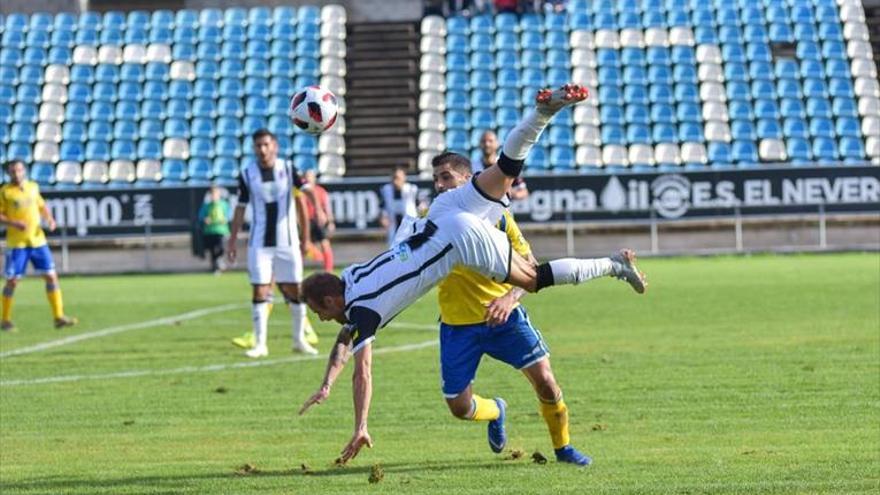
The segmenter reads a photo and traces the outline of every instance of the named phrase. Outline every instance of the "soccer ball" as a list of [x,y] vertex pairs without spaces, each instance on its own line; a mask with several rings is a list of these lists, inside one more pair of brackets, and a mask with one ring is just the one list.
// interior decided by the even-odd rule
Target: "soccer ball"
[[309,86],[294,94],[290,101],[289,116],[296,127],[309,134],[316,135],[321,133],[333,126],[336,120],[338,108],[337,100],[334,94],[328,90],[319,86]]

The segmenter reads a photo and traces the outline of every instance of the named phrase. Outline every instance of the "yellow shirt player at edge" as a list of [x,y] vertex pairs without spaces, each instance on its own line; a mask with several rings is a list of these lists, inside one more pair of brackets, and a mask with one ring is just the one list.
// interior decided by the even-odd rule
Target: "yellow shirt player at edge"
[[47,296],[52,312],[55,328],[61,328],[71,326],[77,323],[76,319],[64,315],[62,296],[53,259],[47,243],[45,234],[40,224],[41,218],[45,221],[49,231],[54,231],[56,226],[55,222],[41,195],[37,184],[27,179],[27,171],[24,163],[20,160],[9,160],[4,167],[10,178],[10,182],[0,187],[0,221],[6,228],[6,250],[4,260],[4,269],[5,283],[2,293],[2,317],[0,317],[0,330],[11,332],[17,330],[11,319],[14,292],[19,280],[26,272],[28,261],[33,267],[34,271],[45,279]]

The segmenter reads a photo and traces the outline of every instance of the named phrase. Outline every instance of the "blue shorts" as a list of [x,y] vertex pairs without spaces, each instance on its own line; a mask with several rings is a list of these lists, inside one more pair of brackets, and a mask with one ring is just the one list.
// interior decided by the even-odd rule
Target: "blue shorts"
[[25,274],[28,261],[32,264],[35,273],[39,275],[54,273],[55,267],[51,252],[48,245],[36,247],[14,248],[6,251],[4,273],[6,279],[15,279],[20,278]]
[[507,321],[499,326],[491,327],[484,323],[473,325],[454,326],[441,323],[440,334],[440,352],[442,389],[445,398],[454,398],[466,389],[473,380],[483,354],[486,354],[517,369],[526,368],[548,356],[549,351],[539,331],[533,327],[524,308],[519,305],[510,315]]

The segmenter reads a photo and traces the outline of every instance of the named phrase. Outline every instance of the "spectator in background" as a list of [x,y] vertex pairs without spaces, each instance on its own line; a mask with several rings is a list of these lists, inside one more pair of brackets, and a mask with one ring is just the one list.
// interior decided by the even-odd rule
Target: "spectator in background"
[[330,238],[335,230],[334,218],[327,191],[317,183],[317,177],[314,170],[309,170],[304,173],[305,182],[312,185],[313,196],[306,196],[307,214],[310,224],[311,241],[314,247],[308,255],[322,261],[324,270],[332,273],[334,264],[334,256],[330,242]]
[[212,269],[217,276],[226,268],[223,258],[224,252],[224,245],[230,234],[229,224],[231,216],[231,209],[229,203],[223,196],[223,191],[218,185],[212,185],[207,198],[200,208],[198,215],[198,219],[200,223],[204,249],[209,252]]
[[[499,149],[499,143],[496,133],[490,130],[486,130],[483,134],[480,141],[480,146],[482,153],[481,158],[472,161],[472,169],[474,173],[480,172],[496,163]],[[529,192],[525,181],[521,176],[516,178],[509,192],[511,199],[516,200],[527,199]]]
[[495,10],[497,14],[507,13],[511,13],[516,14],[519,12],[519,0],[494,0],[494,4]]
[[418,194],[418,187],[413,184],[407,182],[406,167],[398,166],[393,170],[391,181],[380,188],[380,207],[382,211],[379,224],[386,230],[388,246],[392,245],[396,231],[406,217],[416,218],[418,214],[417,198]]

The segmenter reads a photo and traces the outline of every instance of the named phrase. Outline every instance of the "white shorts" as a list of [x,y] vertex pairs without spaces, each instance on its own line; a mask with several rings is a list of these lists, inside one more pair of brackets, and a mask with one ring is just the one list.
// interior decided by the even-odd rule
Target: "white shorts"
[[303,263],[299,249],[291,247],[253,247],[248,249],[248,270],[251,283],[255,285],[269,285],[274,277],[276,284],[288,283],[297,284],[301,282],[303,277]]
[[439,195],[431,205],[427,217],[436,223],[439,218],[459,212],[467,212],[487,221],[494,226],[501,218],[504,212],[509,206],[509,201],[496,200],[486,195],[476,187],[474,178],[462,186]]

